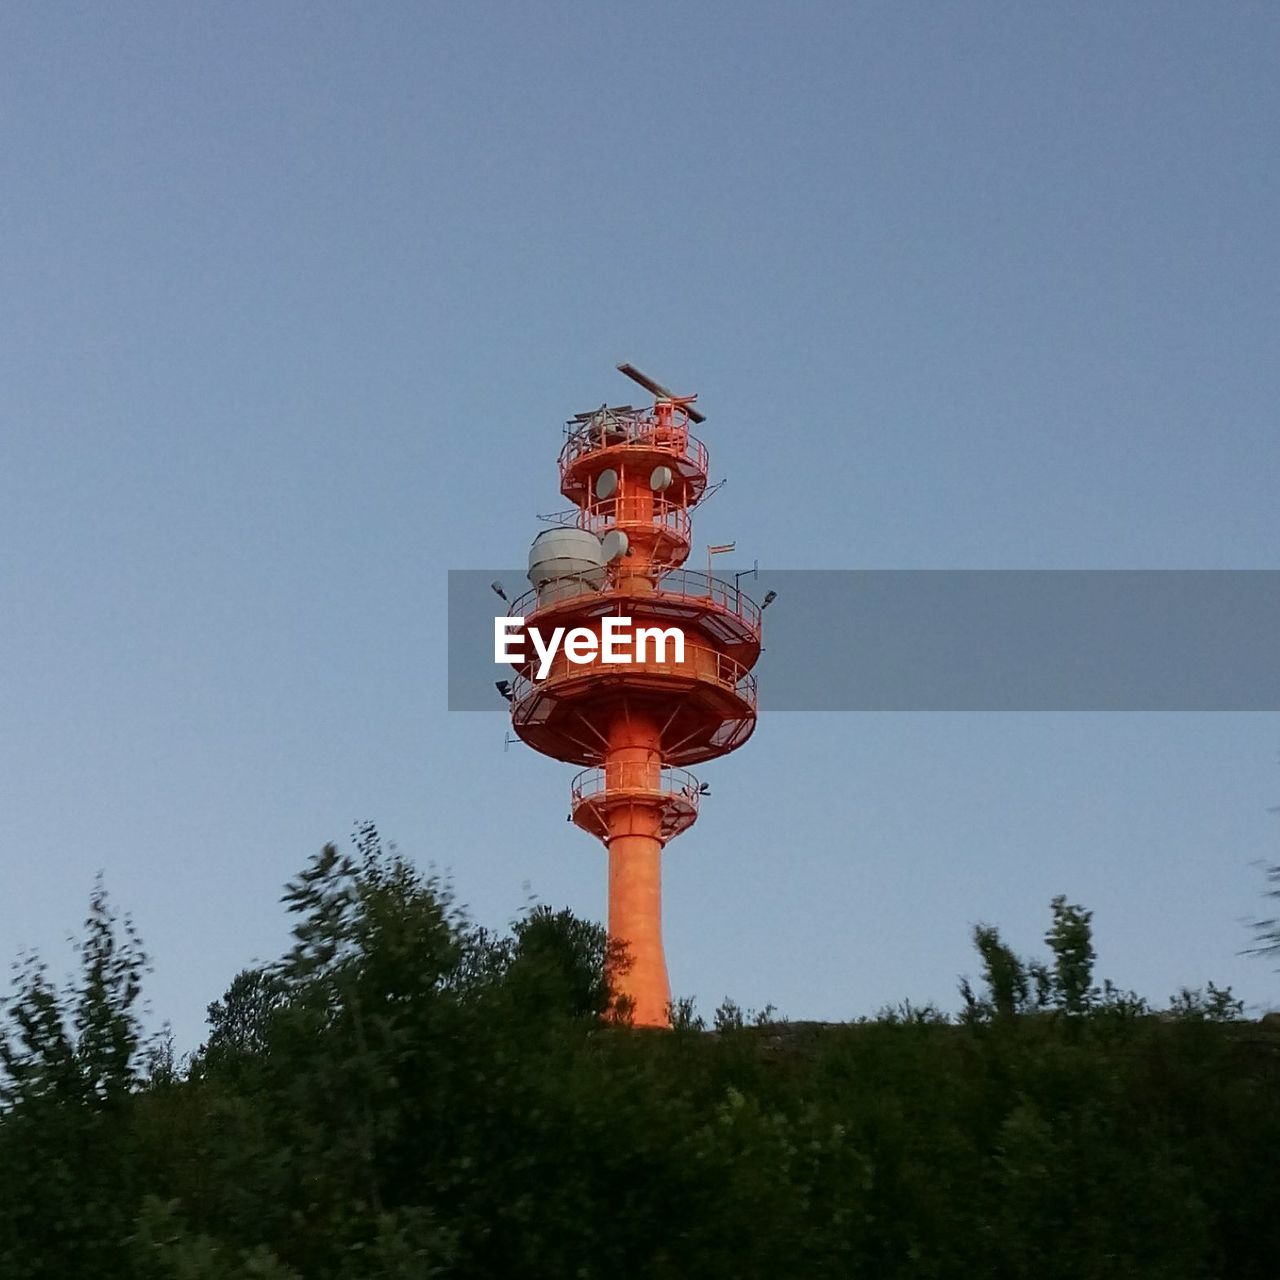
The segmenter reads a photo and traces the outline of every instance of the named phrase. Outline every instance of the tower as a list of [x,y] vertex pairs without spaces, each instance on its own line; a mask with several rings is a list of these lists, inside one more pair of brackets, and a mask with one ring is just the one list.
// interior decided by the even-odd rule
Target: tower
[[[684,567],[691,549],[691,512],[707,493],[708,451],[688,428],[706,420],[693,406],[696,396],[676,396],[628,364],[617,367],[655,396],[653,408],[603,407],[569,419],[559,459],[560,491],[574,506],[534,541],[529,557],[531,590],[511,605],[510,614],[545,635],[584,627],[601,641],[594,658],[579,662],[560,649],[539,676],[539,663],[527,655],[511,684],[510,709],[515,733],[534,749],[563,761],[587,766],[571,783],[571,820],[602,841],[608,850],[608,934],[628,947],[629,967],[612,975],[615,989],[630,1001],[635,1026],[666,1026],[670,994],[661,931],[661,855],[667,842],[694,824],[705,788],[686,768],[741,747],[756,726],[756,685],[751,672],[761,648],[761,610],[732,582]],[[629,663],[604,661],[605,619],[629,619],[636,643]],[[669,634],[643,644],[641,628]],[[672,628],[683,634],[683,653],[674,644]]]

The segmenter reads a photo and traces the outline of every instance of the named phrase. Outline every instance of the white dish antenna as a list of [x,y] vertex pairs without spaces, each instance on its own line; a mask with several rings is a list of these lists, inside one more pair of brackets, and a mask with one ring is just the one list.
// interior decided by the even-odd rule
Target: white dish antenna
[[604,536],[601,542],[605,563],[612,563],[621,558],[628,552],[629,540],[625,532],[618,530],[612,530]]
[[673,480],[673,471],[665,465],[659,465],[652,470],[650,478],[650,486],[653,491],[658,492],[665,490],[670,486]]
[[596,480],[595,487],[595,493],[598,500],[607,500],[616,492],[618,485],[618,473],[612,469],[606,469],[600,473]]

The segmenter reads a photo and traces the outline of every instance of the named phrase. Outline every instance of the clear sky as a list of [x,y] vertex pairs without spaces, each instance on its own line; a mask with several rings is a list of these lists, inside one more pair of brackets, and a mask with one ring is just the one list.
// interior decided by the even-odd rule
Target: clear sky
[[[539,513],[559,507],[554,462],[564,417],[631,393],[612,366],[625,358],[701,400],[714,472],[729,482],[700,515],[695,533],[775,568],[1278,568],[1280,10],[1271,4],[873,4],[8,4],[0,14],[0,711],[0,954],[35,945],[61,969],[98,870],[153,952],[152,1004],[187,1048],[200,1041],[204,1009],[241,966],[286,945],[280,887],[313,851],[370,817],[413,858],[448,869],[477,919],[500,926],[532,895],[603,918],[604,853],[564,821],[571,768],[504,745],[503,715],[445,711],[445,570],[522,562]],[[1280,976],[1239,953],[1280,833],[1280,717],[1270,714],[778,714],[737,754],[704,770],[713,794],[666,861],[666,942],[675,993],[842,1019],[905,997],[953,1005],[974,921],[997,922],[1019,949],[1036,949],[1058,892],[1094,908],[1101,972],[1156,998],[1214,977],[1261,1007],[1280,999]]]

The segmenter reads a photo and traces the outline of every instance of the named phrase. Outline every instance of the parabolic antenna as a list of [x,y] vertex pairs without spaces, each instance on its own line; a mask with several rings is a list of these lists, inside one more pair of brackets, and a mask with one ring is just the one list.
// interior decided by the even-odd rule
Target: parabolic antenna
[[601,543],[606,564],[611,563],[625,555],[629,546],[628,536],[620,530],[612,530],[603,537]]
[[606,469],[596,478],[595,489],[596,497],[601,500],[607,499],[615,493],[618,485],[618,473],[612,469]]
[[665,490],[672,484],[673,474],[670,468],[664,465],[659,465],[652,470],[650,478],[650,486],[653,491],[658,492]]

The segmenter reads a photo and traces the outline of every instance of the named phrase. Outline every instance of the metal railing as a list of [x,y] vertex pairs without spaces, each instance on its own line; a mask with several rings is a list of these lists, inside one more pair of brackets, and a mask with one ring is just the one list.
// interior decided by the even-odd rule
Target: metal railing
[[716,608],[741,620],[754,635],[759,635],[762,623],[761,608],[735,584],[702,571],[681,568],[662,571],[656,583],[656,594],[662,597],[693,602],[708,600]]
[[622,448],[657,449],[693,463],[694,467],[705,475],[708,465],[708,455],[705,445],[688,431],[688,416],[681,406],[672,406],[669,423],[660,422],[657,417],[645,412],[619,413],[605,409],[585,421],[573,420],[566,426],[566,437],[559,460],[562,475],[582,456],[604,449]]
[[[683,661],[645,657],[645,661],[627,664],[605,663],[598,658],[584,663],[571,663],[562,651],[553,660],[551,668],[543,679],[535,680],[533,675],[536,659],[532,659],[517,671],[512,682],[512,711],[518,715],[521,704],[540,690],[553,691],[556,685],[593,676],[645,675],[666,675],[711,684],[734,694],[754,713],[757,703],[757,688],[755,678],[745,666],[717,650],[685,640]],[[675,645],[668,645],[667,649],[674,650]]]
[[[708,601],[714,610],[738,618],[752,635],[759,636],[762,624],[761,608],[735,584],[702,571],[681,568],[677,569],[657,570],[652,598],[698,604]],[[575,582],[581,587],[579,596],[565,594],[557,597],[556,604],[584,596],[607,599],[613,592],[612,583],[599,588],[586,580],[585,575],[572,575],[556,581],[564,584]],[[524,617],[537,611],[538,605],[538,591],[531,588],[510,605],[509,616]]]
[[691,538],[691,519],[687,507],[660,496],[649,493],[641,493],[618,499],[592,500],[579,514],[578,527],[600,536],[616,527],[652,526],[666,530],[687,546]]
[[699,780],[688,770],[666,766],[656,768],[645,761],[625,761],[606,766],[590,768],[582,771],[573,778],[571,785],[571,798],[574,805],[601,797],[608,791],[624,791],[684,797],[696,808],[701,794]]

